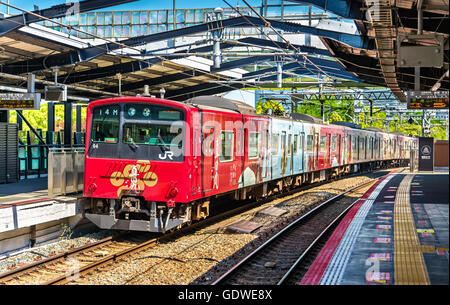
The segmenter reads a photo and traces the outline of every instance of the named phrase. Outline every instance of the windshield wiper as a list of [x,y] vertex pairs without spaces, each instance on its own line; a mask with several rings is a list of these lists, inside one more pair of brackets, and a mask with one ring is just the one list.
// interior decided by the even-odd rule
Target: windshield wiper
[[157,138],[164,148],[164,149],[169,150],[171,149],[166,145],[166,144],[160,134],[160,129],[158,129],[158,131]]
[[91,140],[93,139],[90,139],[90,142],[88,148],[88,156],[90,154],[90,150],[92,146],[92,144],[95,142]]

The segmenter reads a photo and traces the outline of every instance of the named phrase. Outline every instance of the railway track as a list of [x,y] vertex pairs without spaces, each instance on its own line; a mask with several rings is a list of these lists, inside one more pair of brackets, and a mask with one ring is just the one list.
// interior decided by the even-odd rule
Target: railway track
[[[164,235],[157,238],[149,238],[145,234],[138,236],[135,231],[133,235],[125,234],[118,236],[106,238],[94,243],[56,255],[8,272],[0,274],[0,285],[5,284],[42,284],[51,285],[68,283],[93,272],[98,269],[115,262],[125,257],[144,250],[156,245],[158,243],[170,240],[180,235],[188,233],[200,227],[210,224],[251,209],[266,202],[298,192],[322,185],[322,182],[301,187],[279,194],[274,195],[269,198],[256,202],[252,202],[209,218],[178,230]],[[335,197],[334,198],[342,196],[350,190]],[[360,185],[353,189],[362,187],[364,185]],[[306,215],[310,215],[311,211]]]
[[[330,235],[335,227],[362,194],[359,190],[376,182],[377,180],[361,184],[331,198],[316,206],[316,207],[289,224],[215,280],[211,285],[255,285],[294,284],[298,282],[306,271],[304,267],[310,264]],[[356,193],[356,199],[352,199],[350,203],[342,201],[349,201],[347,195]]]

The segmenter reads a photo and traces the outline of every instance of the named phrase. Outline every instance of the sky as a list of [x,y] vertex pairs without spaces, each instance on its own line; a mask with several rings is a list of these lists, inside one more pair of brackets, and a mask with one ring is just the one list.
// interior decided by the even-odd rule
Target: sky
[[[104,11],[127,10],[144,10],[167,9],[173,9],[173,0],[138,0],[133,2],[103,9]],[[222,0],[176,0],[176,8],[204,8],[227,7],[229,6]],[[66,0],[9,0],[10,4],[28,10],[33,10],[34,5],[38,5],[40,9],[51,7],[51,6],[61,4],[66,2]],[[241,7],[246,7],[245,3],[241,0],[227,0],[227,2],[234,6],[238,5]],[[261,5],[261,0],[245,0],[253,6]],[[6,13],[7,10],[5,5],[0,4],[0,12]],[[11,9],[11,14],[18,12]],[[8,0],[1,0],[6,3]]]

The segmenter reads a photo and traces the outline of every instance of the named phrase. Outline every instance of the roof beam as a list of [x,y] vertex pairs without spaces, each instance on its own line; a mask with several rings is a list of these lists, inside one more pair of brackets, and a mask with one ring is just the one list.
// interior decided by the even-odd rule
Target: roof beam
[[341,17],[350,19],[359,20],[363,20],[365,17],[365,11],[362,10],[362,3],[358,1],[346,0],[305,0],[307,1],[299,0],[290,0],[288,1],[305,4],[310,4],[317,7],[330,12]]
[[[200,76],[207,75],[207,72],[193,71],[191,75],[185,75],[189,72],[176,73],[156,78],[151,78],[133,83],[123,84],[122,89],[123,92],[134,90],[144,87],[145,85],[154,86],[165,84],[176,81]],[[241,59],[227,62],[222,64],[220,68],[211,68],[211,73],[215,73],[242,67],[264,61],[277,61],[280,56],[267,55],[262,56],[251,56]],[[336,77],[349,79],[359,81],[354,75],[348,72],[337,62],[330,60],[310,57],[309,59],[316,65],[320,67],[324,72],[329,73]],[[310,62],[304,62],[304,72],[309,74],[320,73]],[[118,87],[116,86],[104,88],[105,91],[112,92],[118,92]],[[288,68],[295,67],[299,68],[303,64],[300,62],[296,62],[294,63],[288,64]],[[269,68],[262,71],[269,72],[265,70],[270,70],[273,68]],[[297,55],[292,55],[292,57],[300,57]],[[244,74],[243,76],[248,76],[248,74]],[[286,70],[284,66],[282,70]]]
[[[129,62],[121,64],[105,67],[89,71],[84,71],[72,73],[67,79],[65,83],[68,84],[81,82],[115,75],[118,73],[124,74],[138,71],[142,68],[147,68],[147,65],[140,65],[135,62]],[[288,46],[286,43],[280,42],[275,43],[269,40],[248,37],[237,40],[238,42],[250,44],[261,47],[273,47],[278,48],[293,49],[292,46]],[[294,45],[293,46],[302,51],[314,54],[332,56],[329,51],[306,46]],[[212,46],[205,46],[189,50],[193,53],[198,52],[208,52],[212,51]],[[220,45],[221,49],[231,48],[240,45],[229,42],[225,42]],[[148,60],[149,64],[154,65],[162,61],[158,59]],[[137,82],[135,86],[131,86],[131,90],[143,87],[144,84],[139,84]],[[175,56],[171,56],[170,59],[182,58],[185,56],[181,55],[179,57]],[[182,50],[174,53],[183,53],[186,51]]]
[[[210,22],[200,25],[164,32],[125,39],[119,43],[110,42],[105,44],[53,55],[4,65],[3,71],[13,74],[20,74],[42,70],[57,66],[72,65],[84,61],[88,61],[106,53],[120,49],[124,46],[133,47],[144,45],[149,43],[171,39],[192,34],[210,31],[214,29],[232,27],[240,27],[265,26],[264,22],[258,18],[249,16],[245,16]],[[315,35],[330,38],[356,48],[371,49],[375,47],[373,41],[366,36],[350,34],[327,30],[319,29],[295,23],[267,20],[275,28],[293,33],[302,33]]]
[[69,16],[77,13],[100,9],[103,8],[126,3],[135,1],[137,0],[110,0],[106,1],[102,0],[86,0],[80,2],[72,3],[72,2],[59,5],[56,5],[46,9],[33,11],[36,14],[25,13],[8,17],[0,21],[0,37],[6,34],[9,32],[32,23],[38,22],[44,20],[36,15],[39,15],[49,19],[57,18],[65,16]]

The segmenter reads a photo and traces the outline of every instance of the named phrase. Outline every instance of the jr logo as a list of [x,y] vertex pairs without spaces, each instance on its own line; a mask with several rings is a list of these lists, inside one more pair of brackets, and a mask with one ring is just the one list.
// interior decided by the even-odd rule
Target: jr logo
[[173,152],[171,151],[165,151],[164,154],[165,155],[159,154],[159,159],[164,160],[166,160],[168,158],[171,160],[173,160]]

